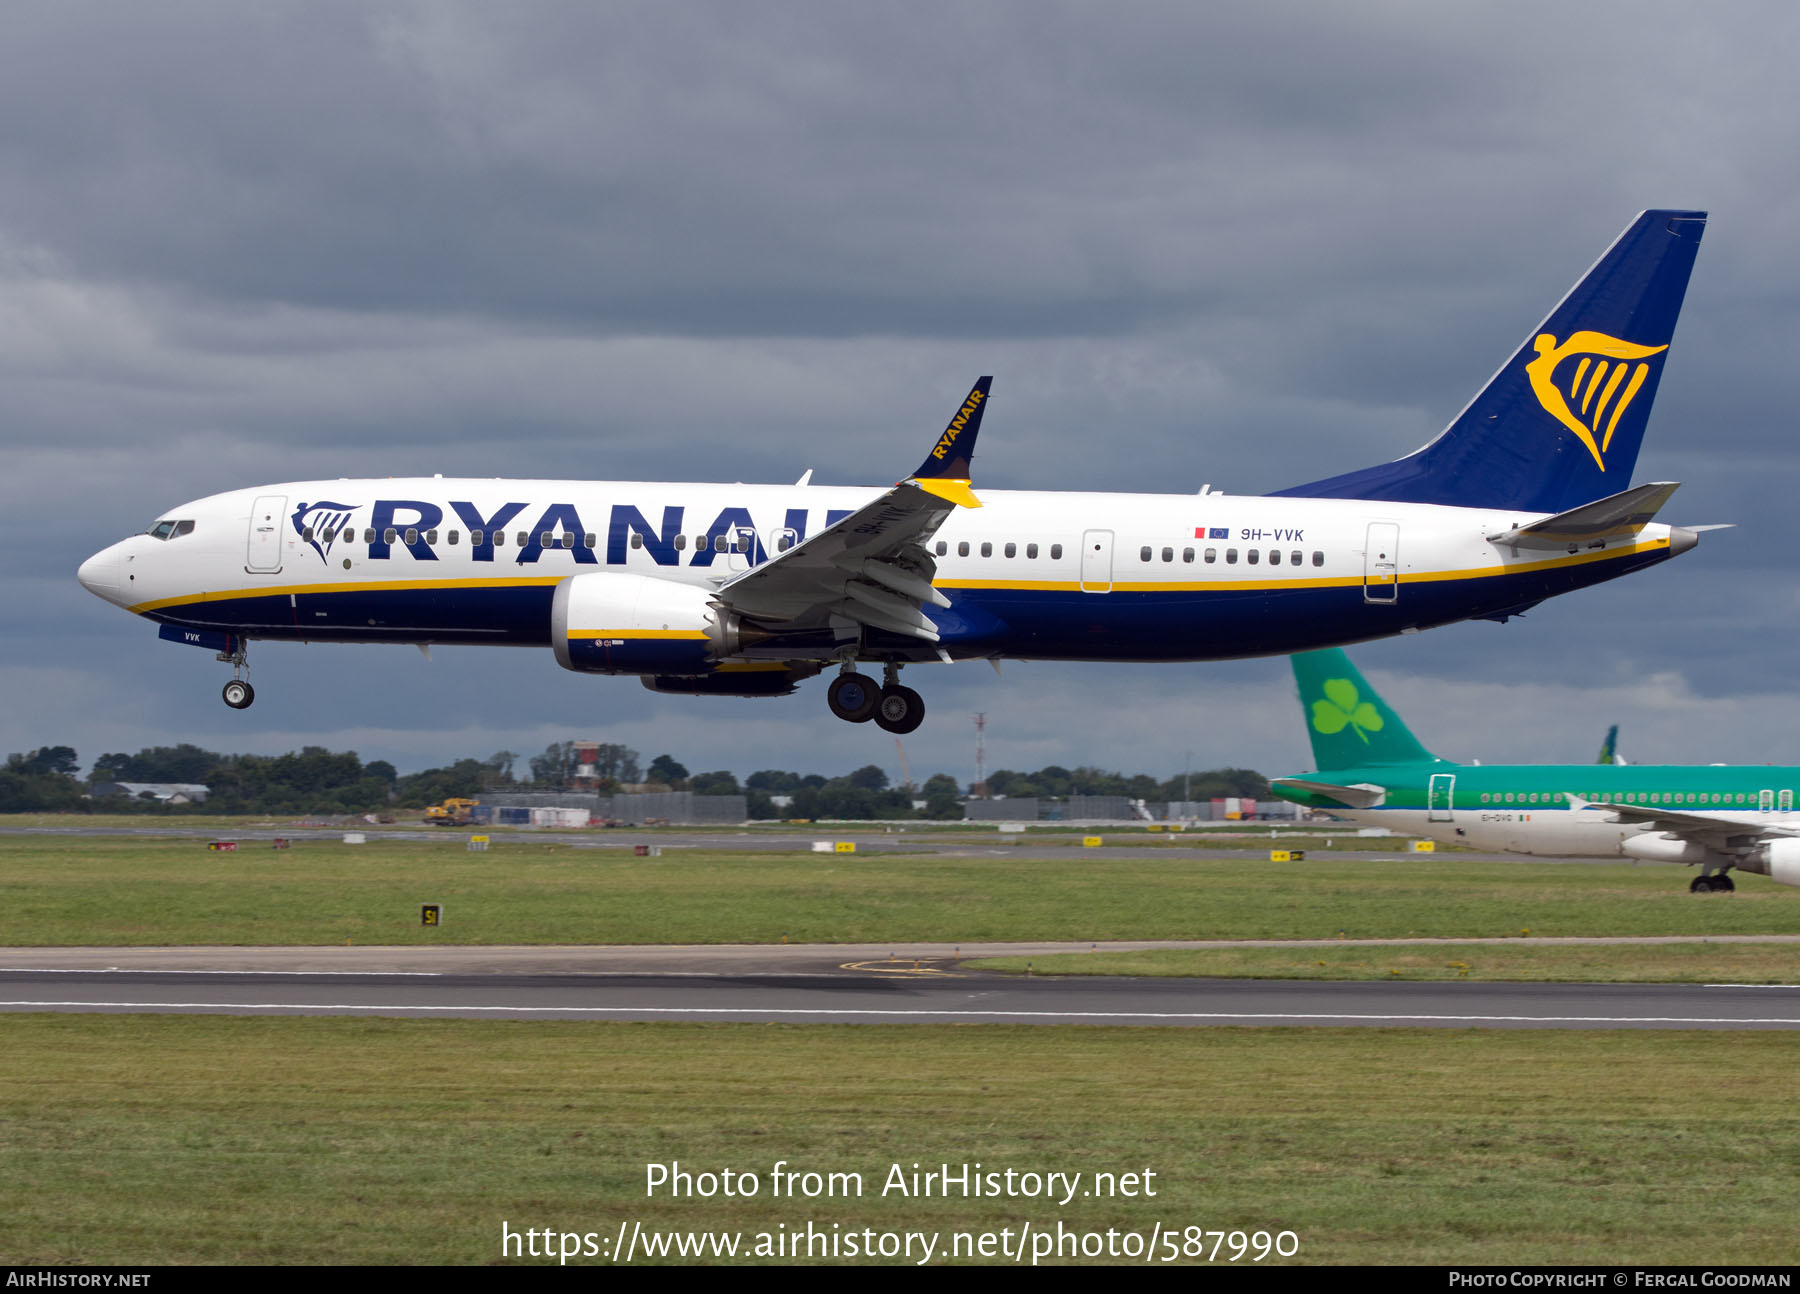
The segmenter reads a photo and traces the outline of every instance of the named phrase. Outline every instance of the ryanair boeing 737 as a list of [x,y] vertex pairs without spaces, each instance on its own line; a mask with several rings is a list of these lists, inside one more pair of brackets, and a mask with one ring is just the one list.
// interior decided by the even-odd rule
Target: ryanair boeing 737
[[1624,858],[1699,866],[1690,888],[1693,892],[1732,891],[1731,869],[1760,874],[1786,885],[1800,885],[1800,815],[1794,811],[1800,767],[1627,765],[1611,762],[1568,765],[1463,765],[1438,758],[1421,745],[1402,720],[1338,649],[1294,655],[1292,663],[1318,772],[1272,780],[1271,787],[1280,797],[1361,823],[1489,850],[1553,857]]
[[[211,650],[234,668],[223,698],[236,709],[252,703],[246,652],[250,640],[547,646],[570,671],[634,675],[659,692],[773,697],[834,666],[826,698],[839,718],[908,733],[924,718],[921,696],[898,681],[905,664],[988,658],[1103,661],[1191,661],[1277,654],[1404,633],[1472,618],[1502,621],[1548,598],[1660,563],[1696,543],[1696,531],[1652,522],[1676,484],[1629,485],[1705,221],[1705,212],[1651,211],[1640,215],[1440,437],[1403,459],[1262,496],[974,491],[970,464],[991,384],[981,377],[915,472],[886,488],[738,485],[417,478],[290,482],[214,495],[167,511],[146,531],[96,553],[78,571],[89,591],[159,624],[162,638]],[[880,683],[857,670],[862,662],[881,666]]]

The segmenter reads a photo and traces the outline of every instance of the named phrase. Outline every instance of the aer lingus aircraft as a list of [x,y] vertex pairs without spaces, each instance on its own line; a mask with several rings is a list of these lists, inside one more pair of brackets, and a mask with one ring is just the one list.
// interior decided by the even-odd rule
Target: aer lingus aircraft
[[1732,891],[1731,868],[1763,875],[1783,884],[1800,886],[1800,816],[1793,809],[1800,768],[1775,766],[1574,764],[1566,765],[1463,765],[1444,760],[1428,752],[1343,653],[1334,649],[1294,655],[1292,663],[1318,772],[1272,780],[1276,795],[1350,820],[1482,849],[1558,857],[1620,857],[1701,867],[1689,888],[1696,892]]
[[[898,680],[906,663],[990,658],[1103,661],[1189,661],[1277,654],[1419,630],[1474,617],[1502,621],[1548,598],[1654,565],[1694,545],[1695,531],[1652,522],[1675,484],[1628,486],[1706,219],[1702,211],[1650,211],[1639,216],[1441,435],[1406,458],[1264,496],[974,491],[969,464],[991,385],[981,377],[915,472],[888,488],[751,485],[416,478],[288,482],[214,495],[166,511],[146,532],[110,546],[81,565],[79,580],[95,594],[160,624],[162,638],[212,650],[234,667],[226,704],[250,705],[246,650],[249,640],[546,646],[571,671],[635,675],[657,692],[774,696],[835,665],[827,700],[838,717],[907,733],[923,720],[923,700]],[[857,671],[861,662],[881,665],[882,683]]]

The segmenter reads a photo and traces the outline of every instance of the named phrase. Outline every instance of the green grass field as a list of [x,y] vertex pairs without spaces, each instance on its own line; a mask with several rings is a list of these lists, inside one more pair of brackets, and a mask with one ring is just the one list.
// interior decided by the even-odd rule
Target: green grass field
[[[1116,860],[1071,855],[1040,861],[1001,856],[750,854],[674,849],[655,859],[517,837],[497,840],[489,853],[468,854],[460,835],[448,840],[375,842],[360,846],[309,838],[282,852],[247,840],[238,853],[209,853],[202,841],[30,836],[0,837],[0,944],[574,944],[942,941],[1290,938],[1640,934],[1800,933],[1800,895],[1758,877],[1745,876],[1734,896],[1692,896],[1681,868],[1483,862],[1454,857],[1331,858],[1284,864],[1172,851]],[[429,901],[446,904],[445,925],[422,929],[418,908]]]
[[[1800,1035],[1720,1033],[571,1024],[135,1016],[0,1016],[0,1263],[496,1263],[502,1224],[615,1236],[622,1221],[650,1229],[771,1231],[787,1226],[997,1232],[1001,1227],[1287,1229],[1299,1235],[1301,1263],[1770,1264],[1796,1260],[1791,1184],[1800,1153],[1800,1115],[1782,1097],[1800,1059]],[[1155,1199],[912,1199],[879,1194],[889,1168],[981,1162],[985,1170],[1155,1172]],[[645,1164],[675,1161],[692,1172],[732,1168],[764,1179],[754,1200],[646,1198]],[[862,1173],[862,1199],[773,1200],[766,1177],[780,1159],[801,1170]]]

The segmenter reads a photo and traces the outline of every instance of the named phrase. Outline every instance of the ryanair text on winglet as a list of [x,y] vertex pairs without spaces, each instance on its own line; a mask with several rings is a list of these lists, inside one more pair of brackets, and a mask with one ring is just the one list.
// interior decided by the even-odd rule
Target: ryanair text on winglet
[[971,392],[967,402],[953,419],[942,436],[937,446],[932,452],[932,457],[942,460],[953,445],[956,438],[986,394],[977,390]]

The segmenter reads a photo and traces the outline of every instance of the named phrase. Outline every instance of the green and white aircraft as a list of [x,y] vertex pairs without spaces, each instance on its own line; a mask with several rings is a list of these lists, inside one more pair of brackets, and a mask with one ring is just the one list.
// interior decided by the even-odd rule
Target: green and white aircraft
[[1800,885],[1800,815],[1793,810],[1800,768],[1771,766],[1574,764],[1570,765],[1465,765],[1443,760],[1426,750],[1341,651],[1334,649],[1293,655],[1292,664],[1319,772],[1272,780],[1273,792],[1285,799],[1361,823],[1480,849],[1562,857],[1617,857],[1700,866],[1693,892],[1733,891],[1730,869],[1764,875],[1784,885]]

